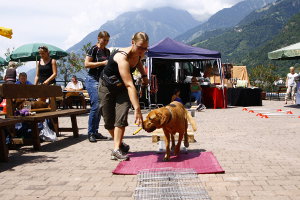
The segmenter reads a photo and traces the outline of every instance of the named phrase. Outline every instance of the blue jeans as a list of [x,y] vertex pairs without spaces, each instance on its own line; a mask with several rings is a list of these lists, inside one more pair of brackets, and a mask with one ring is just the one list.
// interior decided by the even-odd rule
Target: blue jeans
[[197,104],[201,104],[201,91],[197,91],[199,92],[191,92],[191,97],[194,97],[195,99],[196,102],[197,100]]
[[94,134],[98,133],[99,125],[101,117],[100,113],[99,104],[100,101],[98,93],[98,88],[99,82],[92,77],[88,75],[87,76],[85,80],[85,85],[89,95],[90,99],[91,108],[90,110],[88,122],[88,135]]

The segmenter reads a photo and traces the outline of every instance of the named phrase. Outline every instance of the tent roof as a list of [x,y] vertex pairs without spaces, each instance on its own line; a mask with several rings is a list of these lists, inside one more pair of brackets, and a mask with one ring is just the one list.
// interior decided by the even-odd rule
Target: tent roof
[[271,59],[294,59],[298,57],[299,59],[300,55],[300,42],[299,42],[283,48],[273,51],[268,53],[268,58]]
[[163,40],[156,44],[151,46],[148,51],[148,57],[156,58],[169,59],[175,59],[194,60],[208,60],[221,58],[221,56],[220,52],[205,49],[191,46],[175,41],[167,37]]

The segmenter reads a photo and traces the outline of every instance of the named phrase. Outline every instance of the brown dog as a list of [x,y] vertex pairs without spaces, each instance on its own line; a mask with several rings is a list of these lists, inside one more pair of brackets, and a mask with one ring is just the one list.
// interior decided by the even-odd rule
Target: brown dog
[[18,110],[20,110],[24,108],[24,106],[29,104],[31,106],[31,110],[32,109],[47,108],[49,106],[46,102],[42,101],[29,101],[22,99],[17,99],[15,103],[16,103],[15,105]]
[[[165,138],[166,149],[166,153],[164,157],[164,161],[170,160],[170,137],[172,140],[172,145],[171,150],[175,147],[174,154],[178,157],[180,150],[180,145],[184,136],[184,147],[188,147],[189,145],[187,132],[188,122],[190,122],[194,131],[197,129],[196,124],[194,120],[190,114],[184,107],[180,102],[174,101],[167,106],[150,111],[146,118],[143,122],[143,129],[148,132],[152,132],[156,129],[162,128],[164,132]],[[179,135],[177,146],[175,146],[174,136],[178,131]]]

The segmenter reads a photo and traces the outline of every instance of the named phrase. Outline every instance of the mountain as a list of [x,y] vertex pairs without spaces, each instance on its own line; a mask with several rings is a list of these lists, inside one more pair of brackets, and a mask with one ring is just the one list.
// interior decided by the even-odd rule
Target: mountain
[[[257,58],[250,58],[250,52],[255,52],[259,48],[264,46],[274,38],[278,34],[284,31],[285,26],[292,17],[300,12],[300,0],[279,0],[251,13],[241,21],[238,25],[233,28],[218,30],[213,31],[205,34],[211,37],[205,39],[200,37],[193,40],[190,44],[204,48],[216,50],[222,52],[222,59],[236,64],[249,65],[249,60],[253,60]],[[266,56],[267,52],[260,52]],[[295,34],[299,37],[299,32]],[[291,38],[286,38],[288,42]]]
[[109,42],[108,47],[124,47],[130,45],[132,35],[138,31],[142,31],[146,32],[149,36],[150,40],[150,45],[156,43],[161,40],[167,36],[174,37],[187,30],[199,24],[200,22],[195,20],[187,11],[181,10],[176,9],[168,7],[161,8],[156,8],[151,11],[147,10],[143,10],[135,12],[127,12],[117,17],[115,20],[109,21],[102,25],[99,29],[92,32],[85,37],[78,43],[68,49],[67,51],[72,51],[76,52],[82,48],[82,46],[90,42],[95,45],[99,31],[104,30],[108,31],[111,37]]
[[276,0],[246,0],[238,3],[230,8],[225,8],[221,10],[209,18],[206,22],[199,25],[176,37],[175,40],[185,42],[187,43],[200,36],[207,31],[211,31],[213,30],[226,28],[235,26],[236,25],[242,20],[250,13],[254,10],[261,8],[266,5]]
[[278,35],[277,35],[271,40],[265,43],[256,49],[251,51],[247,54],[247,59],[245,60],[249,66],[266,65],[271,64],[275,66],[278,66],[278,70],[277,68],[278,73],[284,75],[288,72],[288,68],[291,66],[298,66],[299,68],[299,59],[297,60],[269,60],[267,54],[267,53],[284,47],[298,42],[300,41],[300,11],[299,13],[293,16],[284,26],[281,30]]

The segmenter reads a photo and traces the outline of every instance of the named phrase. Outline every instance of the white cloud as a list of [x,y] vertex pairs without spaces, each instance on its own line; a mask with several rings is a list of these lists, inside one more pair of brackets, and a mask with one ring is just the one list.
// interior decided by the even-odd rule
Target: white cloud
[[186,0],[182,1],[172,0],[141,0],[137,1],[127,0],[112,0],[108,1],[98,0],[67,0],[63,1],[59,0],[44,1],[36,0],[15,0],[11,1],[5,1],[1,2],[0,22],[0,26],[12,28],[14,33],[11,40],[0,36],[0,56],[4,56],[7,48],[17,47],[23,44],[34,42],[43,42],[52,44],[60,47],[66,49],[78,42],[89,33],[97,29],[108,20],[112,20],[122,13],[129,11],[134,11],[144,9],[151,9],[164,6],[169,6],[180,9],[184,9],[191,13],[196,19],[201,20],[206,19],[210,16],[223,8],[231,6],[242,0],[215,0],[208,3],[207,0]]

